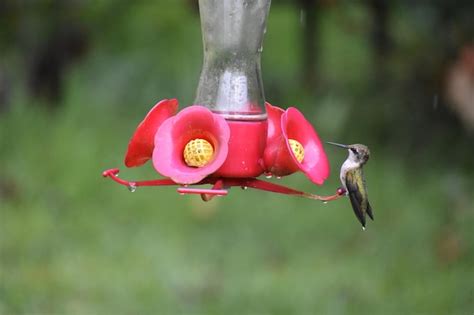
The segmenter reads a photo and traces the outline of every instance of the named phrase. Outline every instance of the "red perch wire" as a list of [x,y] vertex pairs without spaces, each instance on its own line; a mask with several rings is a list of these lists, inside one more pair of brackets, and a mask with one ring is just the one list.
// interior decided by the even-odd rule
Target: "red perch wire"
[[228,194],[228,189],[235,186],[245,189],[250,188],[271,192],[302,197],[315,200],[319,200],[325,202],[336,200],[344,196],[347,192],[342,188],[338,188],[335,194],[327,196],[322,196],[310,193],[300,191],[277,184],[255,178],[230,178],[208,177],[199,182],[191,185],[201,185],[210,184],[214,186],[210,189],[200,188],[192,188],[186,185],[180,185],[168,178],[142,181],[130,181],[124,180],[118,177],[119,169],[115,168],[107,170],[102,173],[103,177],[108,177],[121,185],[127,186],[132,191],[141,186],[171,186],[178,185],[177,191],[181,194],[199,194],[204,201],[209,201],[215,196],[224,196]]

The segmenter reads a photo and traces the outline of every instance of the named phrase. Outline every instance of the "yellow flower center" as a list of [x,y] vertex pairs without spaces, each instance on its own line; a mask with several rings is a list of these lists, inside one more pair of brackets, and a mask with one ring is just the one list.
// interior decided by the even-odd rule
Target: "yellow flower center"
[[187,143],[184,149],[183,153],[184,159],[187,165],[193,167],[202,167],[208,164],[212,160],[214,152],[214,148],[212,146],[207,140],[198,138],[192,140]]
[[304,148],[301,143],[296,140],[292,139],[288,139],[289,143],[294,155],[299,163],[300,163],[303,161],[305,153]]

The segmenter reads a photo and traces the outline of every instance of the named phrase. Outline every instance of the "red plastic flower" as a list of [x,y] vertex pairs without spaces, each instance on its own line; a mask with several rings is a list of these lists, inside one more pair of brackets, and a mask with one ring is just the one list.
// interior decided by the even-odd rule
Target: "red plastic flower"
[[[321,185],[329,175],[329,163],[321,142],[317,134],[311,124],[306,120],[301,112],[294,107],[290,107],[285,111],[278,107],[266,103],[268,118],[268,126],[267,145],[264,154],[264,162],[266,171],[277,176],[285,176],[300,170],[314,183]],[[292,145],[298,147],[300,151],[296,152]],[[297,157],[294,153],[299,153]]]
[[[155,169],[161,174],[180,184],[192,184],[197,183],[219,170],[227,158],[230,135],[230,129],[226,120],[221,116],[202,106],[192,106],[184,109],[175,116],[179,104],[176,99],[161,101],[154,106],[139,125],[130,141],[125,159],[126,167],[140,166],[152,158]],[[285,176],[300,170],[314,183],[321,185],[329,174],[329,164],[320,140],[312,126],[296,108],[290,108],[285,111],[267,103],[268,123],[266,146],[263,155],[265,171],[277,176]],[[202,146],[191,158],[196,160],[190,162],[186,156],[192,145],[197,144]],[[208,154],[206,161],[202,160],[201,152]]]
[[215,196],[226,196],[230,187],[252,188],[277,193],[299,196],[315,200],[330,201],[338,199],[345,195],[345,190],[340,188],[334,195],[322,196],[300,191],[256,178],[263,170],[277,176],[284,176],[300,170],[314,183],[321,185],[329,174],[329,163],[318,136],[311,125],[297,109],[291,108],[285,111],[267,103],[268,120],[260,122],[243,122],[227,121],[221,116],[202,106],[192,106],[184,109],[176,115],[178,104],[176,99],[161,101],[154,106],[137,128],[130,141],[125,159],[126,166],[130,167],[142,165],[151,158],[157,172],[169,178],[141,181],[128,181],[118,177],[119,170],[115,168],[104,171],[102,175],[128,187],[131,192],[142,186],[152,186],[193,185],[212,184],[212,189],[184,187],[178,187],[180,194],[200,194],[203,200],[208,201]]
[[[191,184],[199,182],[206,177],[219,169],[227,158],[228,148],[228,144],[230,136],[230,132],[228,124],[222,116],[213,113],[208,109],[202,106],[191,106],[184,109],[175,116],[167,120],[161,125],[156,133],[154,140],[155,148],[153,152],[153,164],[156,170],[164,176],[169,177],[175,182],[181,184]],[[187,144],[191,141],[197,139],[201,139],[206,141],[212,145],[213,151],[212,159],[202,167],[194,167],[187,164],[183,157],[183,153]]]
[[176,114],[178,107],[178,102],[175,98],[169,100],[165,99],[157,103],[148,113],[142,122],[138,126],[129,143],[124,162],[127,167],[134,167],[142,165],[148,161],[152,156],[154,145],[155,134],[162,123],[167,119]]

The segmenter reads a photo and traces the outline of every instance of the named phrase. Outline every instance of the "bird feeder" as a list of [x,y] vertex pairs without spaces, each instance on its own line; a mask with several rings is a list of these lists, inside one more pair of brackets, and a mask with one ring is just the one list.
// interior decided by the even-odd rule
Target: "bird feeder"
[[279,178],[301,171],[309,180],[317,185],[322,185],[329,175],[329,163],[321,141],[314,128],[297,108],[291,107],[285,110],[265,102],[260,64],[263,39],[266,27],[266,22],[271,0],[200,0],[199,4],[204,48],[204,60],[194,104],[178,111],[178,100],[166,99],[159,102],[153,107],[138,126],[129,143],[125,158],[125,166],[130,167],[140,166],[151,160],[155,169],[164,178],[144,181],[127,181],[118,177],[119,169],[110,169],[103,172],[103,176],[109,178],[133,191],[140,186],[176,186],[179,194],[199,194],[205,202],[216,196],[227,195],[231,187],[252,188],[277,193],[300,196],[323,201],[336,200],[346,193],[341,187],[332,196],[322,196],[293,189],[267,180],[273,176]]

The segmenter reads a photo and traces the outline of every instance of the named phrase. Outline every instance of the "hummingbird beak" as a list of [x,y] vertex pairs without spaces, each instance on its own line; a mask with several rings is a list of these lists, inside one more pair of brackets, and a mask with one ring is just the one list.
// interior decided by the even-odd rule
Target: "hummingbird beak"
[[332,142],[325,142],[328,144],[336,146],[347,149],[348,149],[350,148],[346,145]]

